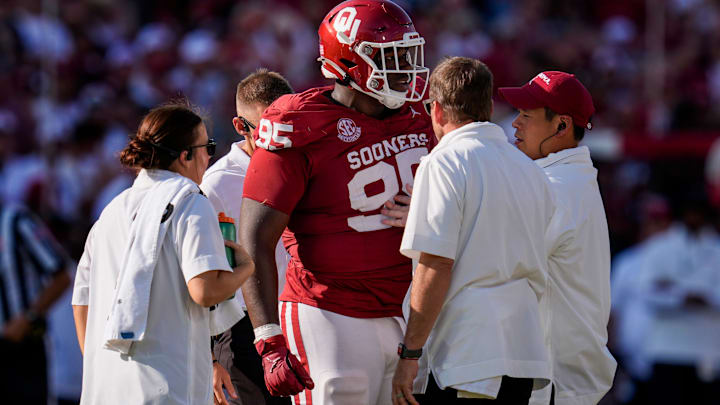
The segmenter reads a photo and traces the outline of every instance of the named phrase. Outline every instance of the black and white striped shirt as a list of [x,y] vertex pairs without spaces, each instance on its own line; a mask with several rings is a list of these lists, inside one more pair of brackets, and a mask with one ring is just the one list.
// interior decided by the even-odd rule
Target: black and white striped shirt
[[29,308],[46,285],[49,277],[65,269],[65,258],[50,232],[39,219],[24,207],[14,204],[0,205],[0,332],[5,323],[14,317],[24,312]]

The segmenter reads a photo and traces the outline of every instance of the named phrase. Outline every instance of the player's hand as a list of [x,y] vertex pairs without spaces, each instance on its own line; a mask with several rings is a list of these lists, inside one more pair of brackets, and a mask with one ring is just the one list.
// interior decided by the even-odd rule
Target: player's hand
[[[405,227],[407,219],[411,197],[403,194],[398,194],[391,200],[385,202],[381,210],[381,214],[389,218],[381,220],[382,224],[398,227]],[[412,195],[412,186],[408,184],[405,184],[409,194]]]
[[412,394],[413,386],[413,382],[417,375],[419,366],[418,365],[418,360],[400,359],[393,378],[392,385],[392,401],[393,405],[405,405],[409,404],[416,405],[420,405],[418,403]]
[[283,335],[276,335],[264,340],[261,340],[255,344],[257,351],[262,358],[262,364],[264,371],[264,377],[267,388],[271,395],[276,396],[289,396],[297,394],[305,389],[314,389],[314,383],[301,363],[288,349]]
[[226,369],[217,362],[213,362],[213,382],[214,404],[217,405],[229,405],[223,391],[223,386],[234,400],[238,397],[231,379]]

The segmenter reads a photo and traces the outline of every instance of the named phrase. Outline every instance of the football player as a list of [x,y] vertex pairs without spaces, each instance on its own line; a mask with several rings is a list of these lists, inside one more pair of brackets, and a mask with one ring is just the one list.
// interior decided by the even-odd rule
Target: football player
[[[382,206],[398,194],[407,195],[418,162],[436,143],[430,120],[422,105],[429,69],[424,66],[424,41],[403,9],[388,0],[347,0],[328,12],[319,29],[321,70],[326,78],[334,79],[336,84],[278,98],[263,114],[254,135],[258,147],[251,160],[244,187],[241,214],[240,238],[256,262],[256,273],[242,288],[254,331],[256,347],[263,359],[266,385],[273,395],[293,395],[294,404],[390,404],[391,380],[398,360],[396,349],[403,336],[402,303],[411,279],[411,261],[398,253],[403,229],[383,223]],[[278,309],[275,244],[281,236],[291,257]]]

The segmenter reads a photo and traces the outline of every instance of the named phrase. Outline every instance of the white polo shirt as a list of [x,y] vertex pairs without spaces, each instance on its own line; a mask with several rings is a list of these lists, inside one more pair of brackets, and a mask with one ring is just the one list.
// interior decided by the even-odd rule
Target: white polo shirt
[[425,347],[429,366],[440,388],[450,387],[495,397],[501,376],[542,379],[545,383],[550,377],[550,366],[539,309],[539,300],[545,289],[547,273],[547,250],[544,237],[554,211],[554,200],[546,176],[532,161],[508,142],[501,128],[489,122],[473,122],[446,134],[428,156],[422,159],[416,175],[408,219],[401,246],[401,252],[412,259],[419,258],[421,251],[455,260],[449,290],[435,326]]
[[[232,144],[229,152],[213,164],[205,173],[200,187],[207,196],[216,212],[224,212],[226,216],[233,218],[237,231],[242,203],[243,186],[250,161],[250,157],[241,147],[247,141],[241,141]],[[280,293],[285,283],[285,273],[290,257],[280,239],[275,250],[275,256],[278,273],[278,292]],[[239,289],[234,298],[246,309],[242,295]]]
[[546,298],[548,307],[547,322],[553,365],[553,381],[556,387],[555,404],[594,405],[599,402],[612,385],[617,363],[606,347],[608,337],[607,326],[610,310],[610,252],[608,230],[604,208],[597,182],[597,170],[593,167],[588,147],[582,146],[556,152],[535,161],[548,176],[557,200],[557,211],[547,235],[549,251],[549,278]]
[[82,404],[212,404],[212,369],[209,327],[209,310],[192,301],[187,286],[189,280],[202,273],[213,270],[231,271],[225,257],[224,246],[214,210],[205,196],[193,193],[175,207],[170,218],[171,223],[164,240],[153,276],[146,332],[143,340],[134,343],[129,356],[103,348],[105,326],[114,295],[113,291],[120,272],[132,218],[153,183],[179,174],[162,170],[142,170],[131,188],[118,195],[104,210],[88,236],[83,255],[79,263],[73,295],[72,305],[89,305],[83,365]]

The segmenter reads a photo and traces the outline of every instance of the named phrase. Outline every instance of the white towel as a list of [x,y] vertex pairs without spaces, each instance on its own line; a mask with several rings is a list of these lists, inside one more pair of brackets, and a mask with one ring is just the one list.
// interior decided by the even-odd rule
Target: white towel
[[233,298],[227,300],[220,303],[216,306],[210,309],[210,330],[211,336],[219,335],[232,327],[245,316],[244,308],[242,303],[238,298],[242,291],[238,290]]
[[179,175],[158,182],[146,193],[132,221],[128,244],[125,251],[122,268],[117,281],[112,305],[105,327],[105,348],[128,354],[134,341],[142,341],[145,333],[149,307],[151,284],[158,261],[159,252],[171,221],[173,209],[189,194],[201,192],[198,185],[188,178]]

